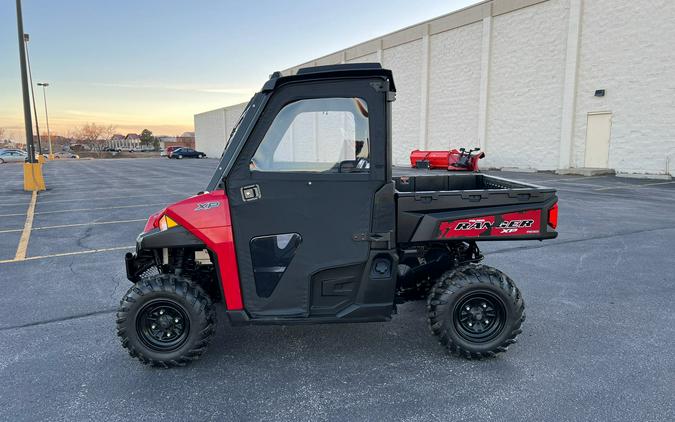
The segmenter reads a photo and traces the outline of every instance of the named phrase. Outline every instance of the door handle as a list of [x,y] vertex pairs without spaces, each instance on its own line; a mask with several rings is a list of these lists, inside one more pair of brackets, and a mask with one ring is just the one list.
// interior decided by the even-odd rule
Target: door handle
[[244,202],[248,202],[260,199],[261,195],[260,187],[256,183],[256,185],[245,186],[241,188],[241,192],[242,198]]

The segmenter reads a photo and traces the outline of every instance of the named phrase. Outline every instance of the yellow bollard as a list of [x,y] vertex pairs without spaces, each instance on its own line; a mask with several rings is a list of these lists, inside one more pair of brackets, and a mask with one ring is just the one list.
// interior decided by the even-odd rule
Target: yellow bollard
[[52,160],[54,160],[54,154],[52,153],[50,153],[48,157],[50,158],[47,158],[51,161]]
[[45,182],[43,177],[42,168],[42,163],[24,163],[23,167],[24,171],[24,191],[39,191],[46,190]]
[[46,160],[44,156],[44,155],[41,154],[37,156],[37,159],[38,163],[42,164],[46,162]]

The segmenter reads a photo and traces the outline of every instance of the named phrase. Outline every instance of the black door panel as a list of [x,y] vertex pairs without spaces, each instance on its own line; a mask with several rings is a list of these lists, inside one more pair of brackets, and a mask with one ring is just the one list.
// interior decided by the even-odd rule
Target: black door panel
[[[369,280],[369,264],[373,260],[370,242],[354,240],[354,236],[371,233],[375,194],[387,183],[385,170],[386,146],[386,95],[374,89],[368,79],[358,79],[289,85],[274,93],[238,157],[226,182],[231,211],[242,292],[246,310],[254,318],[326,316],[334,316],[353,305],[365,280]],[[299,142],[281,153],[274,151],[256,155],[259,146],[278,113],[288,104],[313,98],[339,98],[351,100],[360,114],[352,126],[348,119],[338,136],[329,123],[325,128],[316,123],[324,115],[314,112],[314,123],[307,116],[298,114],[295,118],[306,128],[314,124],[314,135],[308,136],[300,129],[293,132]],[[266,252],[252,257],[251,244],[253,239],[291,233],[299,237],[291,254]],[[364,154],[365,147],[359,131],[363,129],[363,115],[368,119],[366,144],[370,155],[366,161],[354,155]],[[330,165],[331,151],[347,151],[351,156],[335,159],[336,165]],[[320,138],[331,142],[322,144],[323,150],[313,149],[309,140]],[[326,119],[330,120],[339,109],[329,109]],[[278,130],[277,137],[288,136],[288,131]],[[259,273],[265,279],[259,287],[256,277]],[[263,156],[257,163],[251,163],[254,156]],[[288,160],[275,166],[272,160]],[[256,186],[254,194],[244,189]],[[320,160],[312,167],[311,157]],[[393,220],[386,225],[393,230]],[[390,289],[393,300],[393,287],[386,285]],[[349,149],[357,144],[355,152]],[[297,109],[304,110],[302,104]]]

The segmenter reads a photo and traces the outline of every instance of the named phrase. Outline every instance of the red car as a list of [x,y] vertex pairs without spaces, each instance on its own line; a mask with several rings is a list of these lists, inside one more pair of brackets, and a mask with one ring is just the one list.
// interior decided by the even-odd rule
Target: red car
[[181,146],[170,146],[165,148],[165,154],[167,158],[171,158],[171,155],[173,151],[177,149],[182,148]]

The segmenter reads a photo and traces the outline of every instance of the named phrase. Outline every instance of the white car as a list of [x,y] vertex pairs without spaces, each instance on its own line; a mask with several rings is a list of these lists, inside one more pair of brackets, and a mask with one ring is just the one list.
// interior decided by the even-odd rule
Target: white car
[[54,155],[54,159],[62,159],[66,158],[79,159],[79,156],[76,154],[69,152],[55,152]]
[[11,162],[25,162],[27,155],[26,153],[20,150],[0,150],[0,164]]

